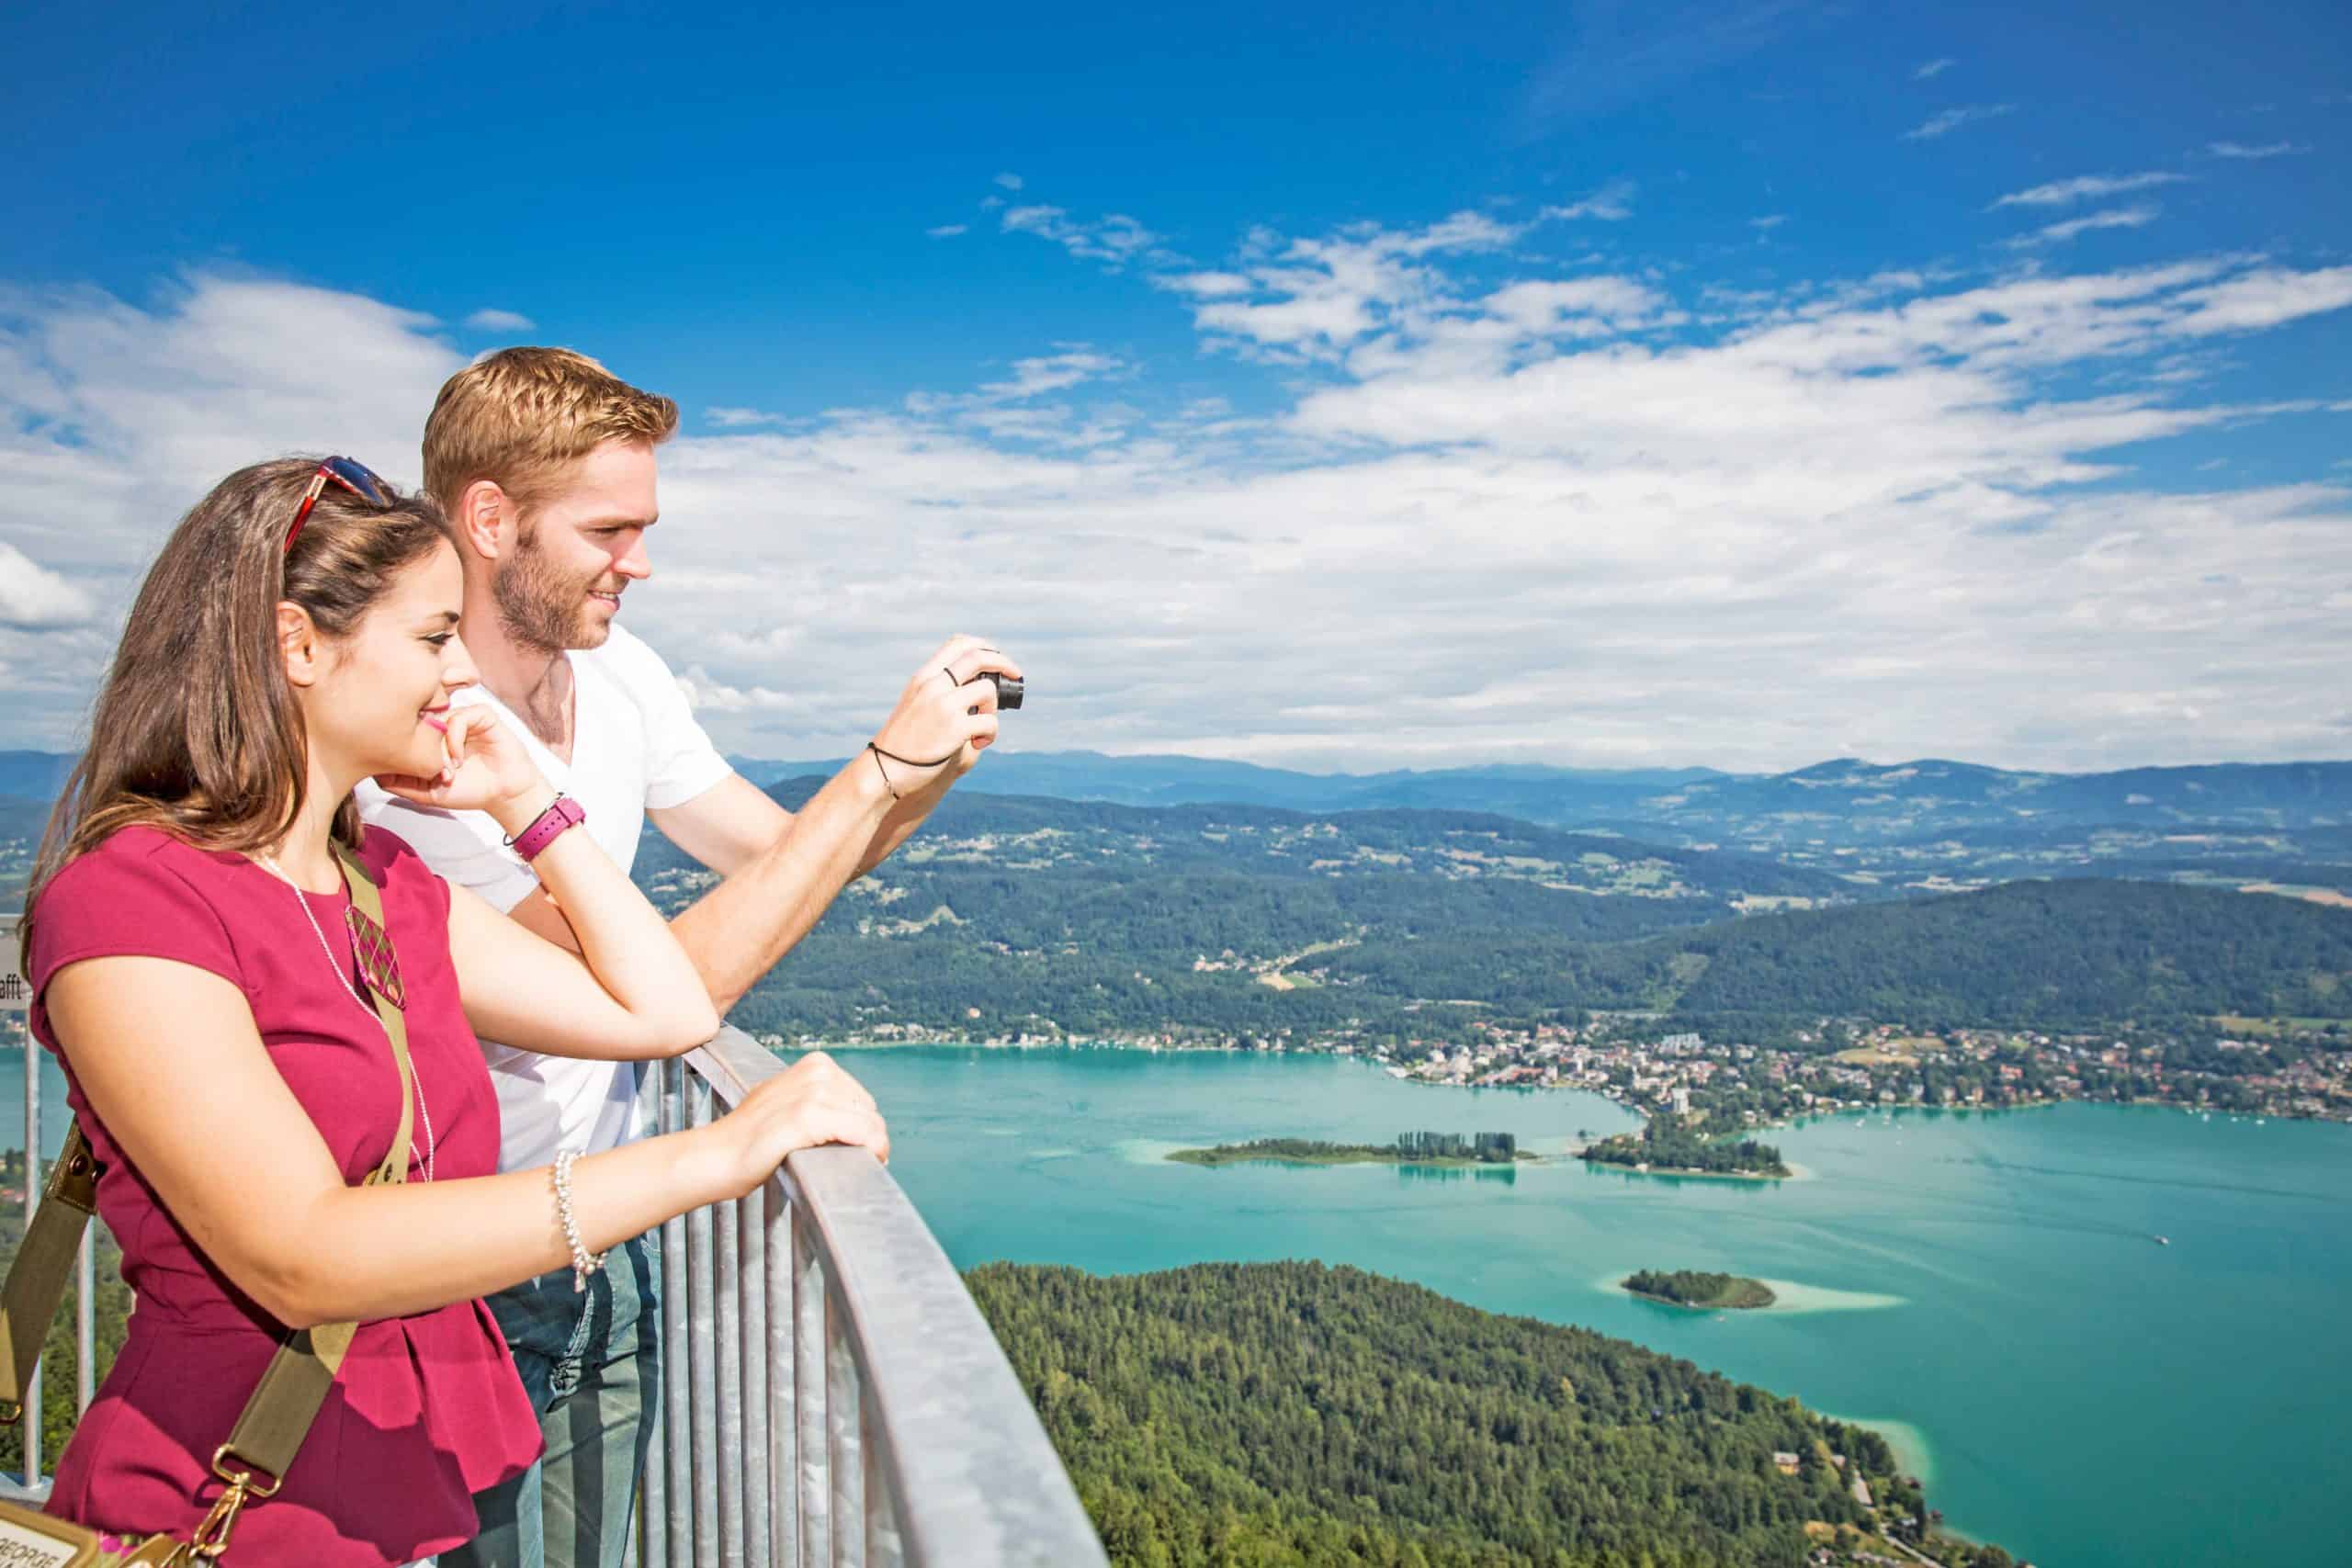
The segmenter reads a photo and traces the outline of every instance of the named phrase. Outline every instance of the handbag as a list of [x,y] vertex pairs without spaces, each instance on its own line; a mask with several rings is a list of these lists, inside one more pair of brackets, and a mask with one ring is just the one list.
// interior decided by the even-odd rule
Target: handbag
[[[232,1430],[211,1457],[210,1470],[225,1488],[187,1542],[164,1535],[127,1539],[0,1500],[0,1565],[21,1568],[188,1568],[222,1560],[241,1510],[275,1495],[314,1421],[356,1331],[356,1322],[342,1322],[293,1331],[280,1345]],[[17,1419],[94,1207],[101,1167],[75,1122],[0,1292],[0,1422]],[[349,919],[362,971],[403,1084],[400,1120],[390,1150],[361,1185],[405,1182],[416,1089],[402,1013],[404,999],[379,889],[347,845],[334,846],[351,899]]]

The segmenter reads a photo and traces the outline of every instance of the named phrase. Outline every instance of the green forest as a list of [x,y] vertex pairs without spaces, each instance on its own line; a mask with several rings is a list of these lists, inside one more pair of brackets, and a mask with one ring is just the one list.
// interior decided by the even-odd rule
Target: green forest
[[1761,1281],[1715,1271],[1641,1269],[1621,1281],[1623,1289],[1631,1292],[1691,1307],[1752,1309],[1770,1306],[1776,1298],[1772,1291]]
[[[1588,1330],[1484,1313],[1420,1287],[1350,1269],[1291,1262],[1201,1265],[1158,1273],[1102,1278],[1068,1268],[989,1264],[967,1279],[1035,1404],[1113,1558],[1123,1568],[1508,1568],[1708,1564],[1800,1568],[1809,1547],[1804,1524],[1874,1526],[1847,1487],[1859,1472],[1889,1515],[1916,1520],[1926,1505],[1880,1437],[1808,1412],[1795,1402]],[[1776,1450],[1800,1456],[1794,1476],[1775,1468]]]
[[[1253,1041],[1344,1032],[1376,1044],[1446,1034],[1478,1018],[1509,1023],[1578,1020],[1592,1010],[1642,1010],[1758,1038],[1825,1015],[1902,1020],[1922,1027],[2165,1023],[2219,1015],[2352,1019],[2352,913],[2286,898],[2159,883],[2074,878],[1897,901],[1880,889],[1743,855],[1646,845],[1459,812],[1398,810],[1310,815],[1245,807],[1145,808],[976,795],[952,798],[897,858],[845,891],[823,920],[732,1012],[752,1032],[838,1037],[892,1026],[981,1037],[1034,1032],[1085,1040],[1162,1032]],[[667,910],[691,903],[709,879],[649,832],[638,876]]]
[[1792,1174],[1778,1147],[1751,1139],[1710,1139],[1700,1133],[1694,1118],[1666,1113],[1651,1117],[1636,1134],[1621,1134],[1595,1141],[1578,1153],[1588,1162],[1623,1166],[1646,1165],[1662,1170],[1785,1178]]

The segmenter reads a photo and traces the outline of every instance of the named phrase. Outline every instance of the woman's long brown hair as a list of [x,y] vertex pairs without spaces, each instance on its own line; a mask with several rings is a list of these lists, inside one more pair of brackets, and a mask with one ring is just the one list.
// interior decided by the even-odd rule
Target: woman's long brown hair
[[[303,811],[308,779],[306,727],[285,670],[277,622],[278,603],[300,604],[328,639],[346,638],[401,572],[455,535],[427,497],[395,493],[380,507],[332,483],[322,491],[289,553],[283,543],[321,460],[303,457],[257,464],[228,476],[182,518],[145,578],[92,710],[89,740],[51,815],[25,895],[19,959],[28,963],[40,894],[61,868],[123,827],[144,823],[203,848],[246,852],[280,840]],[[346,796],[335,816],[333,837],[356,846],[361,830],[356,804]]]

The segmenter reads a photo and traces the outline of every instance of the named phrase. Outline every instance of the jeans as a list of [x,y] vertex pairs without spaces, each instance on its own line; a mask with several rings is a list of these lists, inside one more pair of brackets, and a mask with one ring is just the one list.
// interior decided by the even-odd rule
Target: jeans
[[542,1459],[521,1477],[475,1495],[481,1532],[473,1541],[439,1554],[439,1568],[620,1568],[651,1431],[644,1416],[660,1402],[660,1235],[654,1232],[611,1249],[605,1269],[590,1277],[586,1292],[577,1292],[568,1266],[487,1298],[540,1419],[546,1448]]

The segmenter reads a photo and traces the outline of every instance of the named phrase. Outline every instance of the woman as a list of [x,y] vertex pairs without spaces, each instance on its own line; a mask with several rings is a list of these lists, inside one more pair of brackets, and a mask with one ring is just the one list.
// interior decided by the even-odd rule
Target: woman
[[[366,1568],[421,1560],[475,1533],[471,1494],[517,1473],[537,1456],[537,1426],[481,1294],[571,1262],[582,1279],[607,1248],[677,1213],[754,1190],[793,1149],[835,1141],[888,1152],[872,1098],[822,1056],[806,1058],[713,1124],[533,1171],[494,1175],[498,1114],[476,1033],[547,1053],[616,1059],[670,1055],[709,1036],[718,1022],[695,971],[659,915],[561,808],[519,744],[479,706],[452,710],[448,695],[476,679],[458,637],[461,570],[438,511],[342,459],[266,462],[232,475],[187,514],[145,580],[93,715],[91,743],[53,818],[29,889],[26,957],[34,1034],[63,1062],[74,1111],[103,1168],[96,1199],[138,1297],[125,1346],[58,1464],[51,1510],[103,1530],[187,1538],[224,1492],[214,1460],[286,1331],[356,1320],[347,1352],[281,1486],[235,1519],[230,1561]],[[582,953],[560,950],[435,875],[393,834],[363,830],[350,793],[371,774],[412,801],[494,815],[571,920]],[[337,845],[353,849],[379,897],[399,974],[353,931]],[[376,989],[399,996],[414,1089],[405,1091]],[[904,714],[884,738],[915,757],[945,748]],[[382,1163],[405,1183],[359,1185]],[[409,1151],[386,1161],[405,1121]]]

